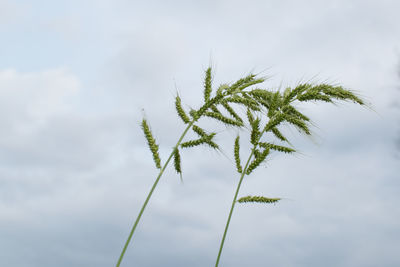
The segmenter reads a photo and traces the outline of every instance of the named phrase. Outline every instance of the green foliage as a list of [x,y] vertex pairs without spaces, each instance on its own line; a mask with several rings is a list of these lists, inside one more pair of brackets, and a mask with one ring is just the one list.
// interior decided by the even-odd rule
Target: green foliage
[[159,148],[152,134],[149,126],[148,125],[146,120],[144,119],[143,118],[141,126],[145,135],[149,147],[152,153],[155,164],[158,169],[161,169],[161,162],[158,150]]
[[243,197],[237,200],[237,202],[242,203],[256,202],[257,203],[276,203],[282,199],[280,198],[271,198],[260,196],[245,196],[247,197]]

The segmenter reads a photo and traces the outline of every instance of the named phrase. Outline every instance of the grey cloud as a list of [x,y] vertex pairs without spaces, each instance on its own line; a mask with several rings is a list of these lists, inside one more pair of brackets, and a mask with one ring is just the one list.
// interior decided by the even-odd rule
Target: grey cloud
[[[378,114],[349,105],[333,107],[311,105],[304,108],[319,127],[314,129],[317,136],[311,141],[298,136],[294,129],[287,130],[294,144],[302,153],[292,157],[276,154],[262,168],[246,179],[240,194],[260,194],[285,198],[278,205],[240,205],[235,212],[221,263],[222,266],[394,266],[398,265],[399,230],[397,222],[400,216],[397,206],[399,185],[397,161],[390,157],[391,141],[397,132],[392,123],[397,116],[387,107],[396,92],[387,88],[396,78],[392,76],[393,50],[398,44],[396,2],[388,1],[379,4],[372,1],[336,1],[329,4],[313,1],[308,5],[286,1],[277,3],[260,1],[245,5],[238,1],[203,1],[199,3],[154,1],[144,4],[127,1],[101,2],[108,8],[92,18],[100,24],[94,32],[109,37],[104,45],[99,41],[96,49],[104,50],[93,63],[93,68],[99,70],[98,61],[103,63],[97,79],[83,77],[85,84],[66,77],[65,82],[51,84],[53,88],[80,87],[71,97],[81,103],[68,102],[71,91],[55,96],[41,83],[35,97],[19,99],[18,93],[3,101],[0,121],[5,127],[1,134],[0,197],[1,221],[0,264],[17,266],[109,266],[114,265],[133,220],[153,181],[156,171],[139,126],[142,107],[160,144],[163,160],[169,152],[183,126],[174,112],[175,82],[187,108],[197,104],[202,92],[202,76],[211,56],[215,72],[215,84],[234,80],[251,71],[269,70],[263,72],[273,76],[265,85],[277,88],[282,80],[284,85],[312,78],[337,81],[368,96]],[[218,139],[226,155],[204,148],[182,152],[184,179],[183,186],[172,169],[168,169],[148,206],[123,265],[148,266],[207,266],[213,264],[237,179],[232,160],[232,141],[235,134],[218,127]],[[26,102],[39,112],[27,113]],[[30,83],[18,83],[15,89],[26,87]],[[213,123],[201,122],[207,128],[215,127]]]

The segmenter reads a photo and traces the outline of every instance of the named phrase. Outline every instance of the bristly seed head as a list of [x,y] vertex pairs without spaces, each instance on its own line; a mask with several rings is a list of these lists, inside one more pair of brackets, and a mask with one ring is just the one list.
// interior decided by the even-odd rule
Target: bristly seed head
[[212,88],[212,70],[210,66],[206,71],[205,73],[204,90],[204,102],[210,101],[209,100],[211,96]]
[[178,94],[176,97],[175,104],[176,110],[179,116],[185,124],[189,123],[190,121],[189,117],[186,114],[181,104],[181,100]]
[[239,199],[238,200],[239,203],[247,203],[251,202],[260,203],[275,203],[282,199],[280,198],[271,198],[260,196],[247,196]]
[[181,181],[183,181],[182,176],[181,163],[181,159],[180,155],[179,150],[180,149],[176,148],[174,150],[174,167],[176,171],[180,176]]
[[147,140],[148,145],[152,153],[154,162],[155,162],[157,168],[160,169],[161,169],[161,160],[158,152],[158,148],[159,148],[152,134],[149,126],[148,125],[146,120],[144,118],[141,125],[144,133]]
[[238,173],[242,173],[242,167],[240,161],[240,151],[239,153],[240,148],[239,135],[238,135],[235,140],[234,149],[234,154],[236,166]]

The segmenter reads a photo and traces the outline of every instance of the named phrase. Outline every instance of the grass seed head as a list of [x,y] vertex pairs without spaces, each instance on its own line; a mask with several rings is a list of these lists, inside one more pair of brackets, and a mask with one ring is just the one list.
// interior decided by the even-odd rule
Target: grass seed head
[[[180,149],[176,148],[174,150],[174,167],[177,173],[181,175],[182,174],[181,165],[181,159],[180,155],[179,150]],[[182,180],[182,177],[181,178]]]
[[185,124],[189,123],[190,121],[189,117],[186,114],[181,104],[181,100],[178,94],[176,97],[175,104],[176,110],[179,116]]
[[161,160],[158,152],[159,146],[157,145],[155,140],[152,134],[149,126],[146,120],[144,118],[141,125],[144,133],[147,140],[148,145],[152,153],[155,164],[158,169],[161,169]]
[[271,132],[272,130],[272,132],[275,136],[276,137],[280,140],[285,142],[288,141],[286,137],[275,127],[276,128],[272,128]]
[[234,154],[236,166],[238,173],[242,173],[242,167],[240,161],[240,144],[239,135],[238,135],[235,140],[234,149]]
[[212,90],[212,70],[210,66],[206,71],[205,73],[204,88],[204,102],[206,102],[210,99]]
[[239,203],[251,203],[249,202],[256,203],[276,203],[282,199],[280,198],[271,198],[260,196],[247,196],[239,199],[238,200]]
[[214,112],[205,112],[205,116],[207,116],[213,118],[222,122],[227,125],[232,126],[237,126],[241,127],[243,126],[243,122],[232,119],[226,117],[221,114]]
[[[246,175],[250,175],[252,171],[256,169],[266,158],[270,151],[269,152],[269,148],[265,148],[263,152],[259,153],[256,152],[257,156],[257,158],[256,156],[252,162],[251,162],[246,171]],[[254,150],[256,150],[255,148]]]

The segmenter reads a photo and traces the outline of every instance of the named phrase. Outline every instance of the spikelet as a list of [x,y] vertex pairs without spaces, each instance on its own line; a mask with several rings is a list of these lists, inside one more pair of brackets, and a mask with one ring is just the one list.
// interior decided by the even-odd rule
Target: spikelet
[[257,98],[257,102],[263,106],[268,110],[270,109],[271,105],[271,101],[272,101],[271,99],[267,99]]
[[158,148],[159,148],[151,132],[146,120],[144,118],[141,125],[144,133],[147,140],[148,145],[152,153],[155,164],[158,169],[161,169],[161,160],[158,152]]
[[178,94],[176,97],[175,104],[176,110],[179,116],[185,124],[189,123],[190,121],[189,117],[186,114],[183,108],[182,109],[181,100]]
[[181,159],[180,155],[179,150],[180,149],[176,148],[174,150],[174,167],[176,171],[180,176],[181,181],[183,181],[182,176],[181,163]]
[[248,107],[255,111],[259,111],[261,110],[259,106],[261,105],[257,102],[259,101],[254,100],[247,92],[242,92],[242,95],[245,100],[249,103]]
[[317,100],[323,101],[328,103],[332,103],[332,101],[330,97],[326,95],[323,95],[318,92],[314,92],[312,91],[301,95],[297,97],[298,100],[303,102],[310,101],[319,101]]
[[238,87],[235,91],[241,91],[248,87],[252,86],[253,85],[261,83],[265,81],[265,79],[261,78],[259,79],[254,79],[250,81],[244,83]]
[[210,101],[209,100],[211,95],[212,89],[212,71],[210,66],[206,71],[205,73],[204,90],[204,102]]
[[228,103],[224,102],[221,103],[224,108],[229,112],[232,117],[238,121],[243,122],[243,121],[240,117],[233,109]]
[[221,94],[229,88],[229,85],[227,84],[221,84],[218,88],[216,94],[217,95],[223,95]]
[[246,112],[247,118],[251,126],[252,123],[253,125],[254,119],[254,117],[249,108],[248,108]]
[[353,93],[351,91],[347,90],[340,86],[333,86],[325,84],[318,85],[324,93],[336,99],[343,100],[348,100],[352,101],[361,105],[365,105],[364,101],[358,97]]
[[240,148],[239,135],[238,135],[235,140],[234,149],[234,154],[236,166],[238,173],[242,173],[242,167],[240,161],[240,154],[239,152]]
[[277,145],[270,143],[268,143],[260,142],[259,145],[264,148],[266,149],[270,149],[281,152],[287,153],[291,153],[295,152],[295,150],[291,148],[283,146]]
[[193,140],[185,142],[181,144],[181,147],[184,148],[194,147],[202,144],[206,144],[215,149],[218,149],[219,147],[217,144],[212,141],[212,139],[216,134],[217,133],[212,133],[208,135],[206,135],[198,139]]
[[181,147],[184,148],[188,148],[193,147],[206,143],[206,138],[201,138],[193,140],[192,140],[182,143],[181,142]]
[[212,140],[213,136],[217,133],[213,133],[209,135],[208,138],[205,138],[205,143],[210,146],[210,147],[215,149],[219,149],[219,146],[214,142]]
[[274,93],[271,99],[270,107],[269,107],[267,115],[271,118],[274,115],[278,108],[280,104],[281,99],[280,99],[281,97],[279,92],[275,92],[277,93]]
[[258,111],[260,110],[258,102],[250,98],[246,98],[235,95],[235,96],[230,97],[226,99],[226,102],[234,103],[243,105],[251,109],[251,110]]
[[243,197],[237,200],[240,203],[256,202],[257,203],[275,203],[282,199],[280,198],[271,198],[260,196],[245,196],[247,197]]
[[256,76],[257,75],[251,74],[245,77],[240,79],[230,86],[228,90],[229,92],[233,92],[237,90],[239,88],[248,83],[252,82]]
[[284,121],[286,116],[284,115],[286,114],[279,113],[277,114],[276,114],[271,118],[270,119],[264,128],[264,131],[267,132],[274,128]]
[[218,113],[214,112],[205,112],[205,114],[204,115],[215,119],[220,121],[226,124],[227,125],[239,126],[239,127],[243,126],[243,122],[231,119],[224,116]]
[[192,108],[189,112],[189,115],[194,119],[198,117],[197,114],[197,112],[193,109]]
[[248,175],[262,163],[266,158],[269,153],[269,148],[267,148],[261,153],[256,153],[257,155],[253,161],[251,162],[246,171],[247,176]]
[[306,116],[297,110],[292,106],[291,105],[287,105],[282,108],[282,110],[283,112],[289,115],[295,116],[304,121],[310,121],[310,119]]
[[286,88],[283,94],[283,100],[284,100],[289,96],[291,92],[291,88],[287,87],[289,88]]
[[260,131],[259,126],[260,122],[260,118],[258,118],[254,120],[253,121],[251,124],[251,129],[252,127],[251,134],[251,144],[256,145],[259,139],[261,134]]
[[307,90],[311,88],[312,86],[311,84],[305,83],[306,84],[301,84],[297,86],[292,90],[290,92],[283,100],[283,104],[285,105],[289,103],[291,101],[298,95]]
[[193,130],[193,131],[197,133],[200,137],[204,137],[208,136],[205,131],[201,128],[195,125],[194,124],[192,128]]
[[199,108],[193,115],[194,120],[198,120],[201,116],[203,116],[206,111],[212,106],[215,104],[220,102],[223,97],[222,93],[221,95],[217,95],[213,98],[212,98],[205,103],[204,103],[202,107]]
[[270,101],[274,93],[271,92],[263,89],[254,89],[252,90],[248,93],[254,97],[254,98],[261,99],[265,100]]
[[218,113],[222,115],[222,114],[216,106],[217,105],[212,105],[210,108],[213,112]]
[[277,128],[272,128],[271,132],[272,130],[272,132],[275,136],[276,137],[282,141],[287,141],[286,137],[284,136],[283,135]]
[[285,118],[286,121],[295,126],[301,131],[308,135],[311,135],[311,133],[308,127],[305,122],[293,116],[286,115]]
[[256,148],[254,150],[254,154],[255,158],[259,158],[261,156],[261,152]]

